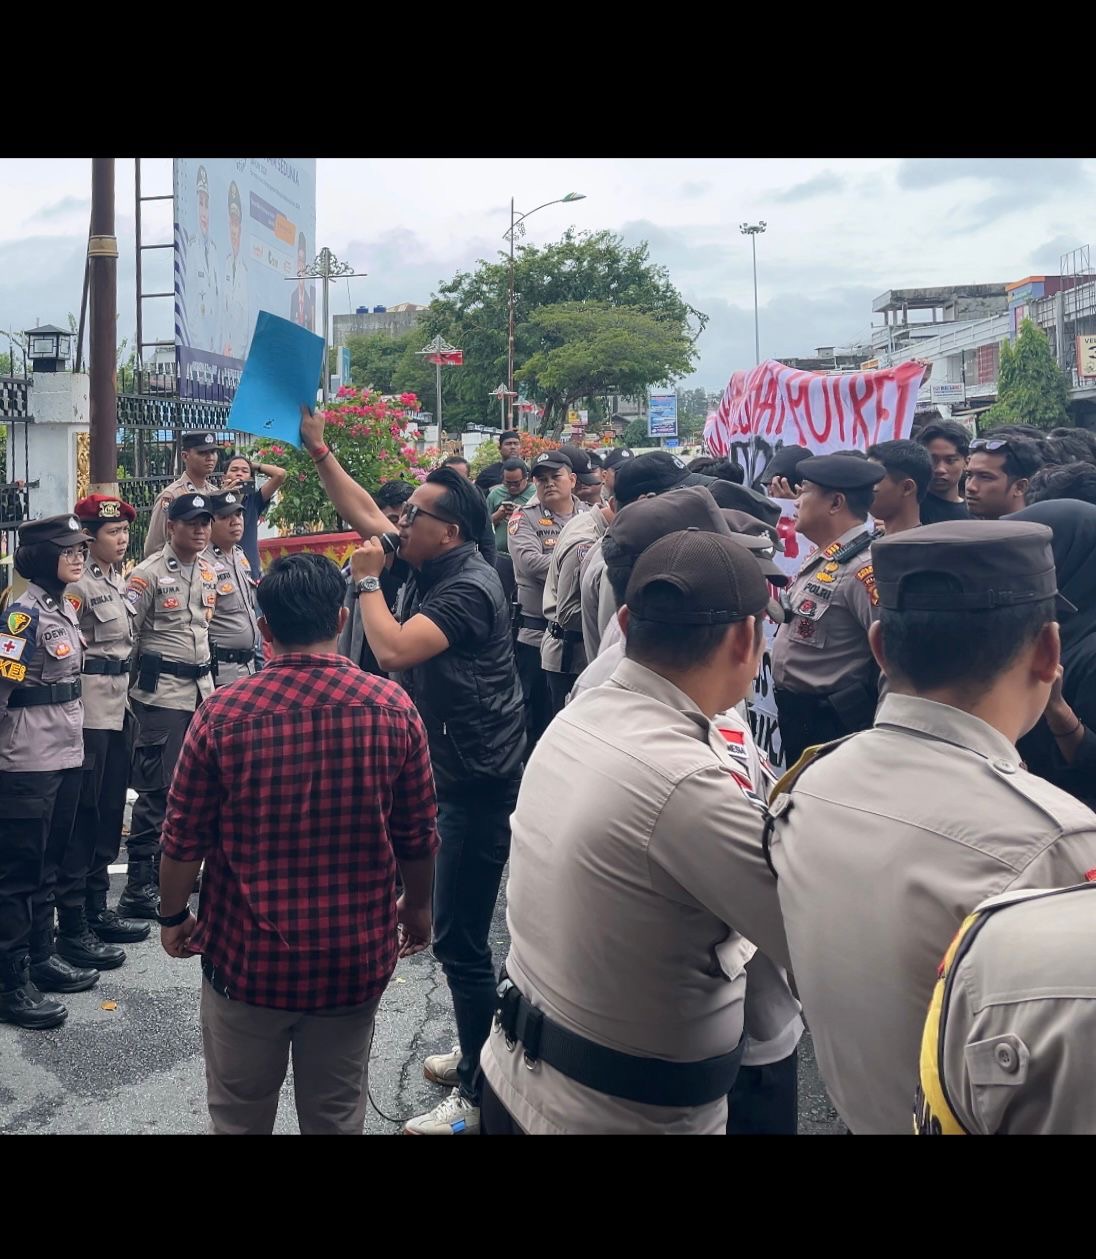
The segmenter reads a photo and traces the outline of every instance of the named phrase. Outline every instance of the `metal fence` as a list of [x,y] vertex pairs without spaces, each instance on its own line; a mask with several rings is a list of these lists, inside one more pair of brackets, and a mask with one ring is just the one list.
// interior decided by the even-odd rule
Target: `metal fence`
[[[181,433],[188,431],[206,429],[217,433],[226,450],[225,461],[236,450],[251,445],[255,439],[251,435],[225,429],[229,408],[229,403],[175,397],[155,392],[142,393],[120,393],[117,400],[118,432],[117,432],[119,494],[136,508],[137,518],[130,530],[130,547],[128,558],[139,561],[142,557],[152,511],[163,490],[180,475],[182,464]],[[145,372],[133,384],[147,385]]]

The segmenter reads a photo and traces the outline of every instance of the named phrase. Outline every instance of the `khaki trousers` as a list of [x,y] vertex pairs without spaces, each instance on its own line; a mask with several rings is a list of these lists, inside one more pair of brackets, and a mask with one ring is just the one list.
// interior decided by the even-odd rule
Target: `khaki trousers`
[[360,1006],[338,1011],[294,1012],[256,1006],[222,996],[203,979],[200,1016],[207,1080],[207,1103],[215,1135],[270,1135],[274,1127],[280,1092],[292,1053],[296,1107],[301,1134],[362,1135],[368,1091],[368,1060],[379,997]]

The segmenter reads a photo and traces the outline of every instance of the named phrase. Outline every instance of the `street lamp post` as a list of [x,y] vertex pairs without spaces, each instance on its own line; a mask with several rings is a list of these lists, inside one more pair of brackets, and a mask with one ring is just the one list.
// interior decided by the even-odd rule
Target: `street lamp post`
[[420,350],[415,353],[436,364],[436,421],[438,425],[440,441],[442,418],[442,400],[441,371],[443,364],[448,361],[461,366],[462,352],[453,346],[439,334]]
[[[509,241],[508,327],[508,364],[506,388],[511,399],[515,396],[513,389],[514,366],[515,274],[515,262],[514,245],[515,235],[525,236],[524,220],[541,209],[556,204],[574,202],[585,198],[585,194],[569,192],[561,198],[545,203],[527,212],[516,216],[514,198],[511,199],[511,226],[503,238]],[[513,427],[512,401],[511,400],[508,426],[504,413],[503,419],[504,427]]]
[[323,285],[322,305],[323,331],[323,363],[321,383],[321,400],[326,403],[328,396],[329,300],[329,286],[332,279],[355,277],[363,277],[368,273],[356,273],[350,264],[340,262],[328,247],[324,247],[313,261],[307,265],[294,276],[285,278],[294,282],[305,277],[322,279]]
[[516,396],[512,390],[507,389],[506,384],[501,384],[487,396],[498,398],[500,405],[500,419],[505,429],[506,427],[506,412],[507,400]]
[[759,337],[758,306],[757,268],[756,241],[757,235],[766,232],[766,221],[760,221],[755,224],[740,223],[740,232],[751,237],[753,264],[754,303],[755,325],[755,366],[760,364]]

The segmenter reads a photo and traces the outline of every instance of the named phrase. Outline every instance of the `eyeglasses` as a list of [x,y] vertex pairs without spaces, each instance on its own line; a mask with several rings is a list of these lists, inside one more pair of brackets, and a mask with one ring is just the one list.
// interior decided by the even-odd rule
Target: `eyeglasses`
[[65,548],[61,552],[61,558],[69,561],[73,561],[77,559],[87,559],[89,552],[89,548],[87,544]]
[[401,524],[404,520],[410,528],[420,514],[447,524],[456,524],[457,522],[428,511],[415,504],[408,503],[402,510],[400,517]]
[[1004,449],[1012,449],[1009,440],[1005,439],[994,439],[978,438],[971,442],[970,449],[972,452],[976,450],[984,450],[992,453]]

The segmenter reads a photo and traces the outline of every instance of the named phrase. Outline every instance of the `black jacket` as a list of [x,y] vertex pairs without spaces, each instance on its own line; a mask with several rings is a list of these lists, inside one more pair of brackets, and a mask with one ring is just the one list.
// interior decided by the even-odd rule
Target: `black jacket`
[[498,574],[469,541],[424,566],[420,572],[413,574],[401,591],[395,616],[402,624],[420,612],[436,622],[451,643],[447,651],[394,677],[413,698],[426,727],[439,797],[487,788],[489,780],[510,780],[520,775],[525,748],[525,721],[521,689],[516,670],[510,624],[510,613]]

